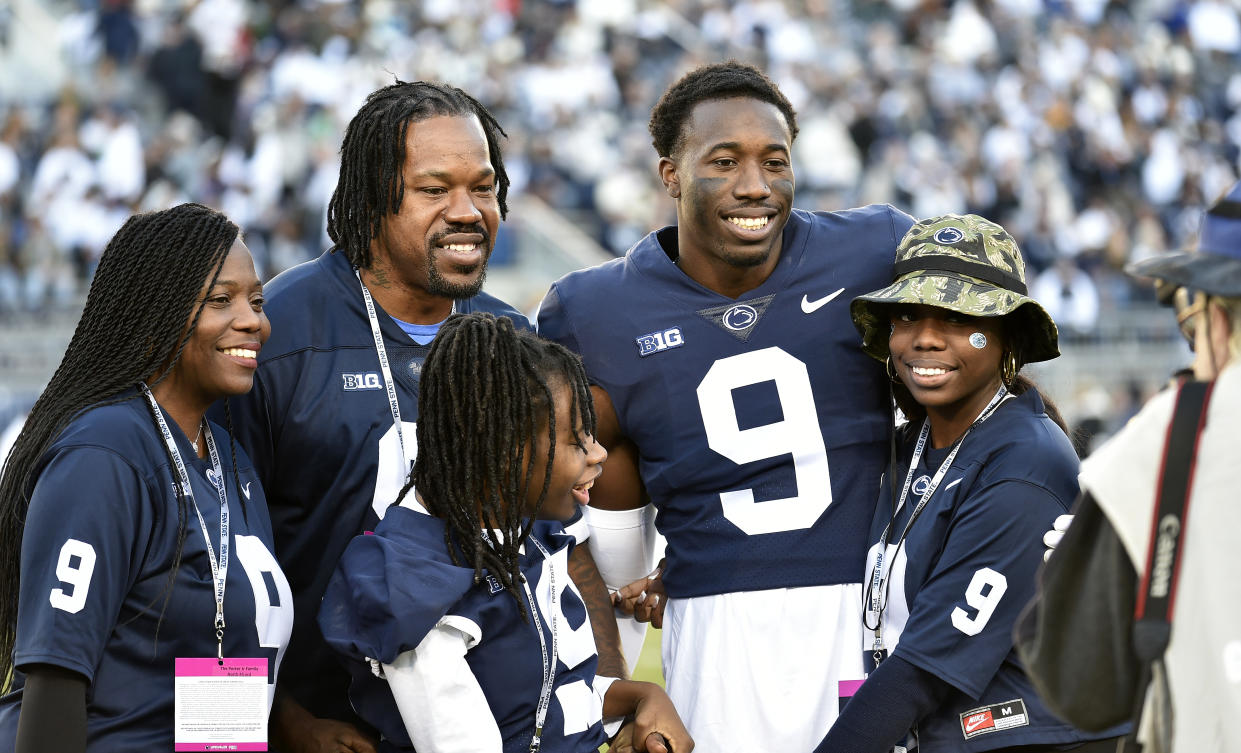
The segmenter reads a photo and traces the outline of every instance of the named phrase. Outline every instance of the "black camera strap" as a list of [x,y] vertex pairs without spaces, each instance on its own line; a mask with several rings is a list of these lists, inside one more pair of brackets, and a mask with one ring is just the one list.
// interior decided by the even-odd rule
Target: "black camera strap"
[[[1159,474],[1146,565],[1138,591],[1134,614],[1133,641],[1135,652],[1142,665],[1133,714],[1133,730],[1122,743],[1120,751],[1137,750],[1136,742],[1149,685],[1157,675],[1163,687],[1163,729],[1170,739],[1172,720],[1166,674],[1162,661],[1171,637],[1171,617],[1175,602],[1181,554],[1190,501],[1199,441],[1206,425],[1207,409],[1214,382],[1188,381],[1179,386],[1172,418],[1166,436],[1164,456]],[[1169,738],[1162,749],[1170,750]]]

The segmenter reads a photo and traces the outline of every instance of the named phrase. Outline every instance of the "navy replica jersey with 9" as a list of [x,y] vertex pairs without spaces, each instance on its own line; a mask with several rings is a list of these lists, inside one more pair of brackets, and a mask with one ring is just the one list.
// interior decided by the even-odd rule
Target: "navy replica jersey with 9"
[[[969,432],[952,463],[897,551],[896,541],[950,448],[927,449],[914,472],[910,491],[893,524],[885,559],[892,564],[882,631],[885,646],[896,655],[952,684],[953,688],[944,704],[919,724],[919,745],[927,751],[982,751],[1012,746],[1067,743],[1109,735],[1087,735],[1062,723],[1045,709],[1020,665],[1013,646],[1012,628],[1020,611],[1034,595],[1036,570],[1043,561],[1042,537],[1057,516],[1068,511],[1077,494],[1078,460],[1065,433],[1048,418],[1038,392],[1033,390],[1003,403],[989,419]],[[891,488],[885,478],[871,532],[866,574],[872,574],[881,537],[891,515]],[[906,424],[895,479],[903,485],[920,425]],[[873,632],[866,631],[868,665]]]
[[733,301],[694,282],[675,263],[676,227],[649,234],[621,259],[565,276],[552,287],[539,312],[540,333],[581,354],[591,380],[609,393],[623,432],[638,446],[641,478],[658,510],[656,524],[669,541],[664,579],[669,595],[683,597],[774,588],[858,582],[890,426],[884,370],[861,352],[848,309],[851,298],[889,283],[896,245],[913,221],[887,205],[830,213],[793,211],[785,228],[779,263],[764,284]]
[[[291,694],[315,715],[347,720],[352,715],[346,700],[347,677],[325,645],[313,621],[332,568],[351,537],[373,526],[399,494],[407,475],[359,282],[345,254],[326,252],[318,258],[285,271],[265,285],[266,309],[273,331],[262,350],[252,392],[229,400],[238,441],[252,457],[268,497],[278,556],[293,586],[296,618],[285,677]],[[410,463],[414,461],[419,375],[430,346],[417,346],[376,303],[376,310],[394,381]],[[455,302],[458,312],[484,311],[511,318],[518,327],[530,328],[528,320],[514,309],[487,294]]]
[[[358,714],[382,732],[385,751],[414,750],[386,681],[373,675],[367,657],[390,665],[400,653],[414,649],[442,617],[479,638],[465,655],[500,729],[505,753],[525,753],[534,732],[535,714],[543,684],[543,654],[534,620],[520,615],[516,600],[490,575],[475,585],[472,568],[453,565],[445,549],[442,520],[399,506],[391,510],[372,535],[356,537],[346,550],[324,597],[320,621],[328,643],[349,658],[354,679],[349,694]],[[592,691],[597,663],[595,644],[584,600],[569,576],[567,559],[576,539],[558,522],[536,521],[531,534],[551,556],[546,557],[530,539],[524,543],[519,565],[538,604],[544,643],[550,654],[553,641],[551,618],[555,620],[556,672],[541,745],[543,752],[592,753],[605,741],[601,705]],[[552,586],[557,590],[553,611]]]
[[[179,519],[172,467],[141,393],[130,400],[89,410],[73,420],[40,460],[23,538],[15,665],[50,664],[80,673],[88,679],[88,749],[95,752],[173,749],[174,658],[216,655],[214,582],[202,533],[192,508],[181,513],[187,527],[182,558],[166,609],[164,599],[177,545]],[[225,591],[224,656],[236,658],[267,657],[270,703],[276,675],[292,624],[292,600],[288,585],[272,553],[272,536],[261,485],[244,453],[236,458],[241,488],[234,482],[229,438],[222,427],[212,424],[228,494],[231,549]],[[200,510],[219,554],[219,501],[210,460],[199,460],[187,440],[173,427]],[[12,692],[0,700],[0,748],[11,746],[15,738],[25,676],[17,671]]]

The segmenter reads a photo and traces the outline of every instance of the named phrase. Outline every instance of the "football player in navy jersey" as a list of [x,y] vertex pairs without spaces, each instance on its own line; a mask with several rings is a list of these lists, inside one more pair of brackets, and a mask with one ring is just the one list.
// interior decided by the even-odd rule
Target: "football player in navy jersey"
[[[280,560],[290,578],[297,610],[288,662],[272,720],[275,742],[283,751],[373,750],[372,730],[362,729],[347,699],[349,676],[322,638],[314,619],[334,565],[351,537],[374,526],[405,483],[416,454],[415,430],[420,371],[432,338],[451,312],[486,311],[528,328],[530,323],[512,307],[481,291],[488,258],[505,211],[508,182],[499,146],[503,130],[481,103],[457,88],[426,82],[399,82],[372,93],[348,125],[341,150],[340,176],[328,210],[328,232],[335,245],[322,256],[278,275],[267,285],[268,311],[275,334],[261,354],[253,392],[230,402],[239,430],[238,441],[249,451],[268,494]],[[620,673],[615,622],[606,634],[612,608],[586,548],[575,550],[571,568],[594,616],[603,658]]]
[[[261,285],[238,227],[218,212],[194,203],[131,217],[108,244],[93,279],[83,314],[59,368],[31,411],[0,478],[0,600],[0,675],[8,689],[0,702],[0,748],[22,752],[171,750],[174,746],[174,659],[264,659],[268,692],[250,713],[264,720],[270,710],[276,675],[292,624],[292,596],[273,554],[272,532],[262,490],[249,461],[222,426],[203,417],[212,401],[250,390],[258,353],[269,333]],[[228,723],[227,713],[211,720]]]
[[885,477],[870,536],[863,617],[868,677],[848,702],[817,750],[831,753],[882,752],[914,746],[925,753],[992,751],[1115,751],[1117,729],[1089,735],[1062,722],[1041,702],[1014,651],[1012,629],[1019,612],[1034,594],[1036,570],[1043,561],[1041,535],[1076,499],[1078,460],[1057,411],[1019,371],[1023,364],[1058,357],[1056,326],[1039,304],[1026,296],[1024,263],[1016,243],[1001,227],[975,215],[947,215],[917,222],[897,248],[895,282],[853,300],[852,313],[867,353],[887,365],[897,402],[909,420],[898,431],[898,455]]
[[[838,683],[861,679],[860,576],[891,424],[883,370],[858,350],[846,301],[890,281],[895,247],[913,219],[887,205],[831,213],[795,210],[791,149],[797,130],[794,108],[769,79],[751,66],[732,62],[700,67],[666,91],[650,118],[661,180],[676,203],[678,224],[650,234],[620,259],[565,276],[552,287],[539,310],[539,332],[581,354],[594,389],[600,440],[609,451],[609,469],[594,489],[592,509],[637,510],[650,498],[669,548],[659,576],[622,590],[623,605],[660,625],[663,607],[663,658],[669,693],[701,750],[810,750],[836,716]],[[641,540],[605,548],[643,552]],[[592,547],[604,532],[593,530]],[[607,583],[619,580],[604,568]]]
[[485,313],[453,316],[444,324],[426,360],[420,397],[419,452],[411,479],[373,534],[356,537],[347,548],[324,597],[320,620],[327,641],[348,658],[354,679],[350,697],[361,715],[383,733],[380,750],[455,753],[486,751],[594,753],[631,714],[640,751],[689,751],[694,747],[664,691],[656,685],[598,674],[594,638],[581,594],[568,575],[568,558],[578,542],[560,522],[575,517],[603,469],[606,452],[594,439],[594,417],[589,389],[579,360],[564,348]]

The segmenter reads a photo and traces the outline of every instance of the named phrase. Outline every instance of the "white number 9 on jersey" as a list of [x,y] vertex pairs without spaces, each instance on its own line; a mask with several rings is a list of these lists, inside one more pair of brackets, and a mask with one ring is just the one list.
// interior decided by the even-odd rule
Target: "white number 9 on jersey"
[[83,608],[87,598],[96,560],[96,552],[91,544],[70,537],[62,546],[55,573],[58,580],[70,587],[68,593],[61,587],[50,589],[49,602],[55,608],[75,614]]
[[[714,363],[696,389],[709,448],[735,463],[742,464],[792,454],[798,493],[793,497],[755,503],[752,488],[723,492],[720,496],[724,516],[747,534],[752,535],[808,528],[815,523],[832,501],[828,460],[808,372],[804,363],[776,346],[720,359]],[[783,417],[781,421],[740,430],[732,390],[771,381],[775,383]]]
[[[989,568],[980,568],[974,575],[965,592],[965,599],[967,604],[977,610],[976,614],[971,618],[963,608],[955,607],[951,614],[952,625],[968,636],[977,635],[986,625],[1007,589],[1007,579],[1003,574]],[[984,595],[983,591],[986,587],[990,587]]]

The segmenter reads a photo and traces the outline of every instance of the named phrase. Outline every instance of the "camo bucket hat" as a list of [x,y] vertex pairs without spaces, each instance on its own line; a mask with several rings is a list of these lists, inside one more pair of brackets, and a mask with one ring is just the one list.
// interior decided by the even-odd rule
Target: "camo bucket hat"
[[1020,364],[1053,359],[1059,355],[1057,328],[1048,313],[1033,299],[1026,296],[1025,267],[1021,252],[1012,237],[1000,226],[977,215],[948,215],[922,220],[913,225],[897,247],[894,270],[897,279],[888,287],[854,298],[851,305],[852,320],[863,337],[862,351],[883,362],[889,355],[888,342],[891,329],[888,307],[898,304],[922,304],[979,317],[1015,317],[1020,340],[1016,349]]

